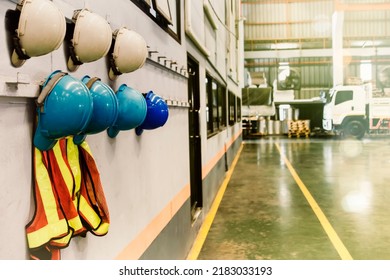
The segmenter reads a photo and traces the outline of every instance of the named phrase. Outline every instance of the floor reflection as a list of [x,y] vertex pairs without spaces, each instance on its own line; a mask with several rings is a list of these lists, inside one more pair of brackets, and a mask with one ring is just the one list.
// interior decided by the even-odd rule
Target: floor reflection
[[275,145],[277,142],[282,154],[288,159],[307,188],[318,204],[354,259],[390,259],[390,216],[387,212],[390,176],[390,142],[385,139],[368,139],[361,141],[340,140],[268,138],[245,142],[244,148],[208,236],[198,259],[340,259],[338,254],[286,166]]

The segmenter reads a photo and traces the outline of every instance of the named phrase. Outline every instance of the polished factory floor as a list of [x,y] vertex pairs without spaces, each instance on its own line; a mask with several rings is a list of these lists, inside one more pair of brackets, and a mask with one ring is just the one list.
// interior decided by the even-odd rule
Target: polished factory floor
[[390,259],[390,139],[378,138],[370,138],[359,141],[355,140],[288,138],[264,138],[244,142],[242,150],[211,225],[197,257],[201,260],[250,260],[254,259],[277,260],[327,260],[356,259],[367,260]]

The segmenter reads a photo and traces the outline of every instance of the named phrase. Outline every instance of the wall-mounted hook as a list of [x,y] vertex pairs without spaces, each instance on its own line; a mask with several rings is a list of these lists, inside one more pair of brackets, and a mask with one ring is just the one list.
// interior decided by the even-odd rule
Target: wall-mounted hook
[[164,56],[158,56],[158,57],[157,59],[160,64],[161,60],[167,58]]
[[172,59],[168,59],[167,57],[160,54],[158,55],[154,55],[153,58],[151,57],[153,53],[160,53],[156,50],[151,50],[149,45],[148,48],[148,52],[149,56],[147,61],[151,64],[157,66],[166,71],[169,71],[180,76],[188,79],[188,75],[186,71],[186,68],[182,65],[178,64],[177,60]]
[[158,51],[150,50],[148,52],[148,56],[151,57],[153,53],[158,53]]

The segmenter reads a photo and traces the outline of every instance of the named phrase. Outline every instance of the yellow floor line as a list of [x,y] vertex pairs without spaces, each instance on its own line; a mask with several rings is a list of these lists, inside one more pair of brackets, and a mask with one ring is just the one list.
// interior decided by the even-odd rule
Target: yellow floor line
[[243,143],[239,149],[238,153],[232,163],[231,168],[227,171],[226,176],[216,196],[208,214],[206,216],[197,236],[191,249],[187,257],[187,260],[195,260],[197,259],[205,241],[214,219],[227,187],[240,155],[243,148]]
[[353,259],[349,252],[339,237],[334,229],[321,209],[309,191],[300,178],[290,162],[281,151],[280,147],[276,142],[275,145],[294,179],[298,185],[307,200],[320,222],[335,248],[340,256],[342,260],[351,260]]

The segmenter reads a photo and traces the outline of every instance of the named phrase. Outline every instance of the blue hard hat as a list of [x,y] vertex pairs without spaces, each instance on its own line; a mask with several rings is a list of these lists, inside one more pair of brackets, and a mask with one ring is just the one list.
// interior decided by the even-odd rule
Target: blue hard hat
[[74,139],[75,144],[81,144],[85,139],[87,134],[95,134],[103,131],[114,124],[118,116],[118,100],[116,96],[114,91],[106,84],[101,81],[97,77],[92,78],[88,76],[84,76],[81,81],[86,84],[93,98],[93,110],[90,122],[88,124],[81,134],[74,136],[73,141]]
[[120,130],[129,130],[134,128],[140,125],[144,120],[146,116],[147,112],[147,106],[146,101],[144,97],[141,93],[123,83],[119,88],[116,94],[118,100],[119,108],[118,118],[112,126],[108,128],[107,132],[110,138],[116,137]]
[[141,135],[144,129],[149,130],[155,129],[164,125],[168,118],[169,113],[168,106],[164,99],[157,95],[152,92],[154,91],[149,91],[145,97],[147,105],[147,114],[145,119],[141,125],[136,128],[137,135]]
[[44,83],[40,94],[36,102],[38,106],[37,108],[38,122],[33,141],[35,146],[40,150],[49,150],[54,146],[58,139],[72,135],[76,135],[84,130],[88,124],[91,118],[93,109],[93,99],[86,85],[79,80],[63,72],[57,70],[51,74]]

